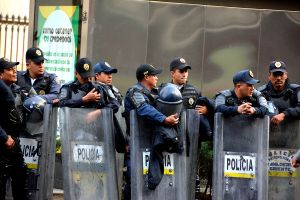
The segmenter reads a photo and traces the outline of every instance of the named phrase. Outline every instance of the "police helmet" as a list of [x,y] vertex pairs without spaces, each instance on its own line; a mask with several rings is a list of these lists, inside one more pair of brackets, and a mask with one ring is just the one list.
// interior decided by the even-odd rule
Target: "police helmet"
[[44,108],[46,104],[46,100],[41,97],[38,95],[31,97],[25,100],[23,104],[23,108],[24,107],[26,112],[28,115],[28,120],[37,122],[42,120],[43,118],[43,114]]
[[165,115],[168,116],[174,114],[179,114],[182,108],[183,100],[181,93],[178,88],[174,84],[170,83],[168,83],[160,89],[159,94],[157,101],[157,109]]

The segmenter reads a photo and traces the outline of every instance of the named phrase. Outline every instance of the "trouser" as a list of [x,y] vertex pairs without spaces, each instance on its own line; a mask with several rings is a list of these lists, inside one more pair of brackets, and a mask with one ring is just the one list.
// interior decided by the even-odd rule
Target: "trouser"
[[27,198],[27,192],[25,188],[26,180],[26,170],[27,168],[25,162],[24,164],[24,160],[19,141],[20,140],[16,139],[14,147],[11,149],[7,149],[5,145],[0,146],[0,200],[5,199],[6,193],[6,187],[7,181],[10,177],[11,179],[11,183],[13,196],[14,200],[26,200]]
[[125,179],[124,197],[124,200],[131,200],[131,171],[130,154],[130,149],[129,151],[125,153],[124,164],[127,169],[124,175]]

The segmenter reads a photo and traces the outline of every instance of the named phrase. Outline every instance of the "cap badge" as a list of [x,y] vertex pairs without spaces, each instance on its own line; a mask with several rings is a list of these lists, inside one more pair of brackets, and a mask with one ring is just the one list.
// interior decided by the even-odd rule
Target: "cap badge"
[[142,74],[146,75],[150,72],[146,71]]
[[45,91],[44,90],[40,90],[39,93],[39,95],[45,95]]
[[276,68],[280,68],[282,66],[280,62],[275,62],[275,66]]
[[249,72],[250,77],[252,77],[253,79],[254,76],[252,71],[250,69]]
[[37,49],[36,52],[37,55],[40,56],[42,55],[40,54],[42,54],[40,50]]
[[106,66],[111,68],[110,64],[107,62],[105,62],[105,64]]
[[87,72],[90,68],[89,64],[85,63],[83,66],[83,67]]
[[189,98],[188,101],[189,105],[193,105],[194,103],[194,99],[193,98]]
[[184,58],[180,58],[180,62],[182,63],[186,63],[185,59]]

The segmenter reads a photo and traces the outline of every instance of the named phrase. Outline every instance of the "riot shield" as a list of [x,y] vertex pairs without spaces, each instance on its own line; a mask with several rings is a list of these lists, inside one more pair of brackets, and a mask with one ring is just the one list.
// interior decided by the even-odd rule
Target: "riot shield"
[[213,200],[259,200],[268,199],[268,188],[267,162],[269,127],[269,117],[262,118],[254,118],[250,116],[240,115],[232,117],[224,117],[218,112],[215,116],[214,154],[213,185]]
[[64,188],[64,198],[67,200],[95,200],[93,199],[110,200],[112,199],[117,200],[119,197],[118,193],[117,180],[116,163],[113,130],[112,111],[109,109],[105,109],[99,110],[83,108],[62,108],[59,114],[60,120],[62,148],[62,162],[64,174],[64,180],[63,184]]
[[300,191],[300,169],[298,168],[296,169],[291,166],[291,158],[294,153],[300,148],[300,127],[299,120],[284,120],[279,126],[271,124],[270,129],[270,133],[269,148],[270,146],[269,155],[268,171],[269,173],[269,199],[274,200],[278,200],[285,199],[294,200],[299,199]]
[[[116,150],[116,161],[117,171],[117,175],[119,195],[119,199],[121,199],[122,191],[123,181],[123,177],[124,159],[124,153],[118,153]],[[120,110],[116,113],[115,114],[115,119],[119,121],[118,122],[122,131],[124,135],[124,139],[126,136],[126,126],[125,119],[123,118],[121,113],[124,111],[124,107],[122,106],[118,109]]]
[[[165,200],[190,200],[194,199],[195,180],[196,170],[196,148],[198,144],[199,116],[194,110],[188,110],[181,113],[180,126],[180,133],[183,143],[184,150],[181,154],[175,153],[169,153],[163,152],[164,174],[159,184],[154,190],[150,190],[146,185],[148,168],[149,168],[150,152],[152,145],[153,133],[152,135],[153,124],[143,119],[136,116],[136,112],[133,110],[130,114],[130,131],[131,139],[130,143],[131,153],[131,199],[140,200],[158,200],[156,199]],[[192,120],[190,124],[186,120],[187,118]],[[188,130],[187,126],[192,126]],[[198,123],[192,123],[197,121]]]
[[51,199],[53,195],[54,166],[55,164],[55,151],[57,127],[57,112],[58,108],[52,108],[52,105],[48,104],[44,107],[43,119],[35,122],[33,121],[29,122],[29,126],[27,122],[27,132],[20,133],[20,143],[22,151],[24,156],[24,160],[27,165],[27,173],[26,188],[28,191],[28,197],[30,200],[47,199]]

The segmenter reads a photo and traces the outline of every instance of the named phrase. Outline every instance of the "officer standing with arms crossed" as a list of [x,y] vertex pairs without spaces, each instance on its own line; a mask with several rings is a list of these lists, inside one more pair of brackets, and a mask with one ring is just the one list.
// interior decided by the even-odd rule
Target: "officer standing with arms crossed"
[[254,89],[254,85],[260,81],[253,78],[253,74],[251,70],[243,70],[236,73],[233,78],[234,88],[233,90],[225,90],[217,93],[215,102],[216,112],[222,113],[226,116],[234,116],[239,114],[250,115],[257,117],[263,117],[266,115],[268,106],[266,100],[260,92]]
[[[177,114],[166,116],[157,110],[154,106],[156,99],[154,95],[157,95],[157,91],[155,89],[158,79],[157,75],[163,71],[156,68],[149,64],[142,64],[137,68],[136,73],[136,77],[138,82],[130,88],[127,92],[124,100],[125,110],[124,115],[126,122],[127,128],[126,132],[129,136],[130,130],[130,120],[129,116],[131,110],[136,109],[137,116],[150,120],[150,123],[170,125],[178,124],[179,120]],[[131,178],[130,171],[130,154],[128,148],[127,157],[125,160],[125,164],[127,167],[127,173],[125,176],[126,182],[124,194],[124,200],[130,200],[131,196],[130,191],[130,176]]]
[[41,96],[42,98],[46,100],[48,104],[58,104],[58,97],[60,86],[59,79],[55,74],[47,73],[45,70],[44,62],[45,60],[42,50],[38,48],[32,47],[27,50],[26,55],[26,61],[27,71],[19,71],[17,74],[17,82],[16,84],[20,86],[22,91],[28,95],[32,92],[32,87],[36,94]]
[[271,117],[271,123],[275,124],[279,124],[286,119],[291,118],[300,118],[300,85],[296,84],[291,84],[289,81],[285,63],[281,61],[272,61],[269,66],[269,74],[268,76],[269,82],[258,89],[265,97],[268,101],[273,101],[273,102],[279,113],[278,113]]
[[80,107],[93,108],[99,108],[104,106],[103,103],[99,102],[101,97],[100,91],[97,91],[95,87],[92,82],[94,75],[93,67],[88,58],[82,58],[77,61],[75,68],[75,75],[77,80],[71,82],[63,85],[60,90],[59,99],[59,106],[61,107],[82,108]]
[[0,60],[0,78],[1,76],[0,85],[0,145],[0,199],[5,199],[6,191],[6,184],[8,179],[11,178],[12,180],[12,191],[14,200],[27,200],[27,193],[25,189],[26,175],[26,170],[27,168],[24,162],[23,154],[21,148],[19,139],[19,135],[24,129],[23,117],[21,113],[17,110],[15,102],[15,97],[11,90],[10,86],[16,86],[13,84],[17,81],[16,72],[16,66],[20,62],[10,62],[8,59],[2,58]]

